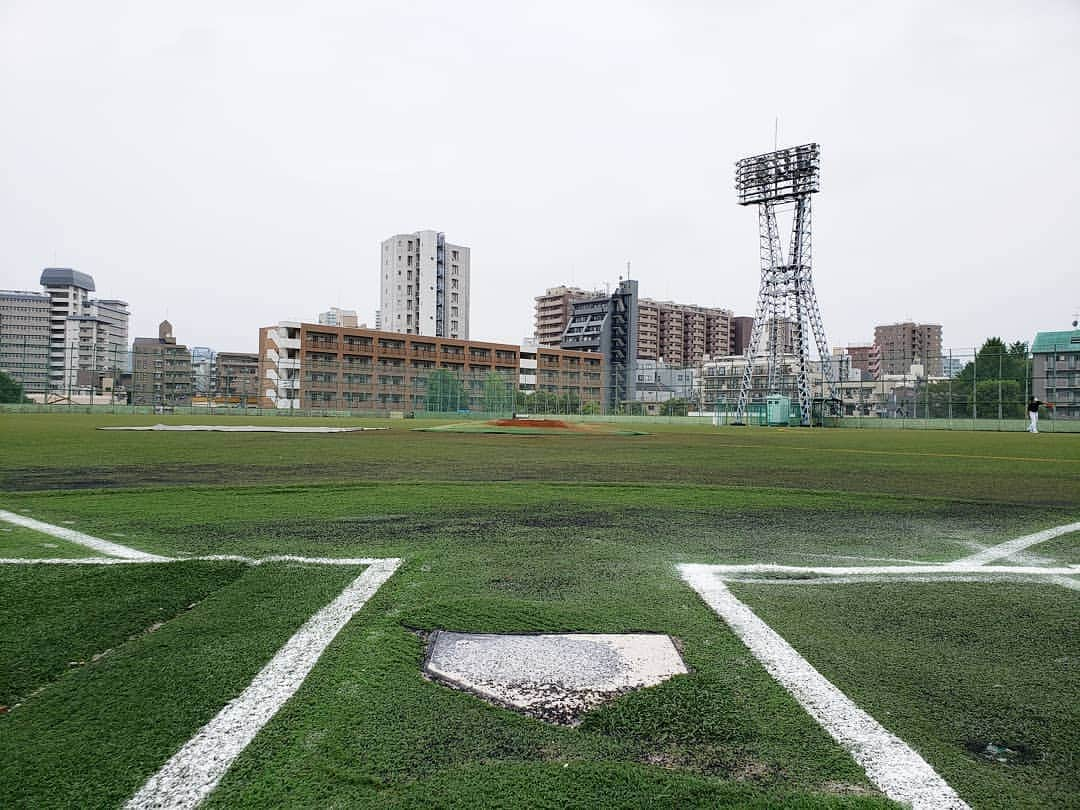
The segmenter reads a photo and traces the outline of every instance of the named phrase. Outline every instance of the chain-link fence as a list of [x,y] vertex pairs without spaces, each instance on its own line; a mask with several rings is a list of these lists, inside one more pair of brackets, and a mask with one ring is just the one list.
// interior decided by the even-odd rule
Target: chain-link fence
[[[142,412],[192,411],[305,414],[509,416],[527,414],[591,417],[695,417],[719,424],[733,423],[746,363],[745,357],[725,357],[685,366],[638,359],[632,376],[637,382],[632,397],[626,395],[622,368],[609,368],[589,377],[565,369],[471,370],[397,358],[364,363],[300,360],[287,378],[259,364],[256,355],[196,354],[167,344],[148,352],[68,353],[62,364],[51,362],[48,347],[8,343],[0,347],[0,368],[17,381],[34,409],[92,408]],[[907,427],[1016,430],[1025,428],[1031,396],[1041,401],[1042,430],[1080,430],[1080,340],[1031,355],[1024,344],[947,352],[932,358],[837,355],[831,359],[838,383],[830,392],[816,360],[809,369],[815,424],[863,427]],[[786,355],[770,386],[764,358],[754,361],[745,422],[775,425],[765,406],[769,397],[787,397],[792,404],[788,424],[799,424],[796,357]]]

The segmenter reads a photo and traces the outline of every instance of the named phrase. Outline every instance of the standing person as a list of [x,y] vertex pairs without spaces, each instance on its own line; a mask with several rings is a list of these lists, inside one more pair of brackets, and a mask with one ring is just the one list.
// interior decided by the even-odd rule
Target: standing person
[[1038,422],[1039,408],[1043,403],[1032,396],[1027,405],[1027,409],[1029,417],[1030,423],[1026,431],[1033,433],[1038,433]]

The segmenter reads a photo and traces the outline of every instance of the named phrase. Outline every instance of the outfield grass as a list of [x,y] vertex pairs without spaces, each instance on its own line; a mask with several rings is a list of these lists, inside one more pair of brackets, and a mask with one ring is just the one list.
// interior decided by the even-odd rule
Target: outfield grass
[[[103,415],[0,415],[4,451],[0,456],[0,488],[8,490],[60,489],[208,484],[225,485],[366,481],[529,481],[656,482],[775,487],[841,492],[891,493],[1074,508],[1080,500],[1080,436],[995,433],[773,429],[648,424],[649,436],[582,435],[551,440],[502,435],[417,432],[410,428],[445,423],[404,420],[268,419],[270,423],[367,424],[392,428],[388,431],[318,435],[94,431],[96,425],[191,423],[194,417],[123,417]],[[236,422],[236,417],[206,417],[203,422]]]
[[[193,422],[194,417],[0,416],[0,507],[171,557],[215,554],[403,557],[404,565],[334,641],[302,687],[239,758],[209,802],[210,806],[888,806],[856,765],[765,672],[731,631],[675,575],[680,562],[844,565],[862,561],[946,561],[1023,534],[1080,519],[1080,437],[874,431],[741,429],[649,424],[650,436],[526,436],[413,432],[414,422],[390,422],[390,432],[333,435],[113,433],[93,430],[98,424]],[[332,599],[357,570],[276,564],[252,569],[229,563],[185,562],[101,568],[23,566],[0,569],[0,586],[18,606],[6,626],[5,658],[21,662],[11,694],[33,696],[0,720],[0,804],[15,806],[117,806],[250,679],[307,616]],[[1079,593],[1050,585],[893,583],[886,586],[731,586],[827,676],[885,725],[917,748],[974,807],[1066,806],[1079,791],[1069,764],[1077,749]],[[438,628],[478,632],[663,632],[675,637],[692,672],[593,710],[578,728],[553,727],[421,678],[426,633]],[[1029,550],[1060,562],[1077,561],[1077,534]],[[1026,752],[1005,763],[988,760],[974,745],[983,740]],[[23,538],[0,556],[36,556],[35,538]]]

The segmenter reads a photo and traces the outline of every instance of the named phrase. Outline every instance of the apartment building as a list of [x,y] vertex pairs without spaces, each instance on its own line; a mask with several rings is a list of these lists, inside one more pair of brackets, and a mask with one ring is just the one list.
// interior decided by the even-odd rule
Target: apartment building
[[[705,356],[723,356],[731,353],[733,337],[732,312],[724,309],[639,298],[637,306],[637,331],[636,358],[652,360],[662,360],[668,363],[689,365],[700,362]],[[575,304],[583,301],[605,299],[609,294],[603,291],[589,291],[575,287],[560,286],[547,289],[544,295],[535,297],[534,338],[539,345],[560,346]]]
[[752,333],[754,322],[754,318],[750,316],[736,316],[731,319],[731,344],[730,355],[744,355],[747,349]]
[[22,384],[27,393],[64,392],[111,388],[113,379],[118,375],[127,351],[129,313],[126,302],[110,299],[94,299],[95,285],[91,275],[68,268],[45,268],[39,277],[43,292],[25,291],[0,291],[0,366]]
[[[450,410],[489,410],[492,389],[515,392],[525,378],[534,390],[574,391],[582,402],[601,400],[602,358],[583,352],[531,348],[527,351],[516,345],[413,335],[384,331],[283,321],[259,330],[259,397],[260,407],[289,409],[377,410],[414,411],[432,409],[433,386],[454,389]],[[437,409],[447,410],[447,402],[439,401]]]
[[880,374],[907,374],[912,365],[921,364],[928,376],[937,377],[942,376],[942,326],[935,324],[918,324],[911,321],[892,324],[875,326],[874,342],[880,351]]
[[576,287],[560,286],[546,289],[544,294],[535,298],[534,339],[539,346],[560,347],[563,333],[572,313],[574,302],[604,296],[604,291],[589,291]]
[[255,405],[259,397],[259,357],[258,353],[217,352],[214,363],[212,392],[215,402],[246,406]]
[[331,307],[326,311],[319,313],[318,318],[318,323],[324,325],[352,327],[358,327],[358,316],[356,310],[347,310],[336,307]]
[[1054,419],[1080,419],[1080,329],[1069,331],[1041,332],[1036,335],[1032,345],[1032,375],[1034,396],[1043,402],[1054,403]]
[[468,340],[469,331],[470,249],[464,246],[447,243],[443,233],[424,229],[415,233],[394,235],[381,243],[380,268],[380,304],[376,324],[381,330],[424,336]]
[[731,353],[732,335],[732,314],[730,310],[648,299],[639,299],[639,324],[637,357],[641,359],[660,360],[673,365],[690,365],[698,363],[706,356],[723,356]]
[[[881,353],[879,347],[875,344],[869,345],[850,345],[844,350],[849,359],[850,367],[861,371],[871,379],[878,379],[881,374]],[[842,352],[838,350],[833,354],[841,354]]]
[[574,302],[572,313],[561,340],[561,348],[598,353],[603,357],[605,374],[601,405],[606,410],[635,399],[636,381],[635,372],[638,338],[638,284],[636,280],[621,280],[616,291],[611,294]]
[[50,338],[50,300],[48,296],[35,292],[0,290],[0,369],[22,385],[26,391],[39,392],[48,390],[49,384]]
[[167,320],[160,322],[157,338],[137,337],[132,344],[132,364],[131,403],[135,405],[162,407],[185,406],[191,404],[193,393],[192,355],[187,347],[176,342],[171,323]]
[[525,343],[520,349],[519,390],[528,393],[540,391],[576,399],[580,403],[592,402],[599,406],[602,400],[603,372],[604,368],[602,355],[594,352],[577,351],[554,347],[541,346],[534,343]]

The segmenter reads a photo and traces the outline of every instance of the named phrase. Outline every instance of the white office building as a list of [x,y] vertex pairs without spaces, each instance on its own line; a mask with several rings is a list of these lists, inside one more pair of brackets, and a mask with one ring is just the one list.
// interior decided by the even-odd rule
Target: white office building
[[396,235],[382,241],[380,260],[380,307],[377,318],[377,327],[385,331],[465,340],[469,338],[469,301],[470,251],[468,247],[446,243],[444,233],[429,230]]

